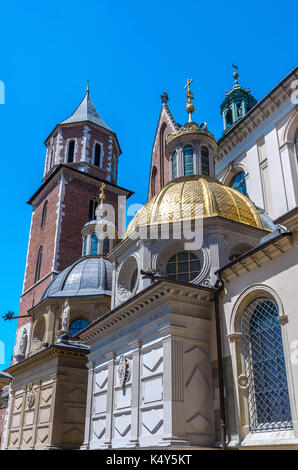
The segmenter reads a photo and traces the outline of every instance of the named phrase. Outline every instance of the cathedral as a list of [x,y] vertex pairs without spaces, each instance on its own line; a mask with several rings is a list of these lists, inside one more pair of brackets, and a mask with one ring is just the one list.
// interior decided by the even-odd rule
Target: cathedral
[[91,100],[89,86],[82,101],[72,115],[57,125],[45,141],[46,151],[44,173],[40,186],[27,202],[33,207],[25,272],[13,358],[9,368],[0,372],[0,386],[6,393],[6,406],[2,418],[1,450],[46,449],[215,449],[230,450],[253,449],[298,449],[298,322],[296,318],[298,269],[298,66],[294,69],[261,100],[257,101],[249,89],[241,87],[236,65],[231,86],[220,106],[223,123],[222,136],[217,140],[205,122],[196,123],[191,79],[187,79],[185,125],[178,124],[170,111],[168,93],[161,94],[161,108],[153,144],[148,189],[148,201],[126,226],[126,210],[132,191],[117,184],[118,166],[121,150],[116,134],[101,118]]

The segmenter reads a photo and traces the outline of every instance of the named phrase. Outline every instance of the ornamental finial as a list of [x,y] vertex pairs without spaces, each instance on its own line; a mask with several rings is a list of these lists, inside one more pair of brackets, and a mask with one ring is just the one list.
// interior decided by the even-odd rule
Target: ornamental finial
[[190,85],[193,81],[193,80],[188,78],[185,87],[186,90],[187,88],[187,92],[185,94],[187,98],[186,111],[188,112],[189,116],[189,121],[187,122],[192,122],[192,113],[193,113],[195,108],[193,104],[191,102],[194,98],[192,91],[190,89]]
[[90,89],[89,82],[91,81],[87,80],[87,84],[86,93],[88,93],[89,95]]
[[236,64],[232,64],[232,66],[234,70],[233,77],[235,80],[235,84],[238,84],[238,80],[237,82],[239,75],[240,74],[236,71],[239,69],[237,65]]
[[100,203],[101,208],[103,204],[103,202],[105,199],[105,195],[104,190],[106,186],[107,185],[103,182],[102,182],[100,187],[100,191],[99,198],[101,202]]

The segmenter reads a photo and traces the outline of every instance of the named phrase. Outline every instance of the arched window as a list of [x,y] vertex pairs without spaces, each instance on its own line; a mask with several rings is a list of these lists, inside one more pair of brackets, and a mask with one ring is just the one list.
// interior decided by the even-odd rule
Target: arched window
[[182,281],[189,282],[196,278],[199,273],[201,269],[201,264],[199,258],[190,251],[186,251],[176,254],[170,258],[167,264],[167,276],[170,278]]
[[83,249],[83,256],[86,256],[87,254],[87,245],[88,237],[86,234],[84,238]]
[[296,156],[298,160],[298,131],[297,131],[295,139],[295,142]]
[[103,256],[106,256],[109,251],[109,244],[110,246],[109,238],[107,237],[105,237],[103,241]]
[[155,165],[152,170],[151,177],[151,197],[153,197],[156,193],[156,183],[157,169]]
[[281,326],[278,320],[278,306],[270,299],[263,296],[252,301],[246,308],[241,318],[242,347],[245,370],[249,420],[250,431],[258,431],[292,429],[292,424],[285,364],[282,341]]
[[101,147],[99,143],[96,143],[94,151],[94,165],[98,167],[102,166],[101,165]]
[[47,200],[44,204],[42,213],[41,228],[43,228],[44,227],[46,222],[47,210],[48,203]]
[[42,245],[39,249],[37,257],[36,267],[35,276],[35,284],[40,278],[41,267],[42,259],[42,254],[43,250]]
[[95,232],[93,232],[91,238],[91,255],[96,255],[98,251],[98,238]]
[[72,163],[74,161],[74,157],[75,141],[73,140],[72,139],[69,143],[68,148],[68,152],[67,161],[68,163]]
[[171,158],[172,172],[172,179],[178,178],[177,177],[177,153],[178,152],[174,151]]
[[98,206],[98,199],[94,197],[94,198],[91,199],[89,203],[89,220],[95,220],[96,218],[96,210]]
[[50,153],[48,165],[48,170],[50,170],[52,166],[53,162],[53,150],[51,150]]
[[210,176],[209,154],[209,151],[207,147],[206,146],[202,146],[201,149],[201,167],[202,175],[206,176]]
[[112,175],[114,183],[116,182],[117,168],[117,160],[114,154],[112,162]]
[[232,180],[229,186],[237,190],[242,193],[242,194],[247,195],[246,184],[245,179],[245,175],[244,171],[237,173],[236,175]]
[[90,323],[89,321],[83,318],[80,318],[75,320],[70,324],[69,330],[72,336],[73,336],[78,333],[83,329],[89,325]]
[[186,145],[183,150],[184,160],[184,174],[185,176],[194,174],[193,173],[193,149],[191,145]]
[[226,114],[226,122],[228,128],[233,122],[233,118],[232,111],[233,110],[229,109]]

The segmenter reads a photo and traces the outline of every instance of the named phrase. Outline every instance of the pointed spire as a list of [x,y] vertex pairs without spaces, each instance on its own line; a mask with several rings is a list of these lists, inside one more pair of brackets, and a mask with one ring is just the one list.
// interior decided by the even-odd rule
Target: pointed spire
[[88,121],[96,124],[108,130],[111,130],[109,126],[101,119],[94,106],[92,102],[90,97],[89,80],[88,81],[86,92],[84,98],[80,104],[71,116],[67,119],[61,122],[61,124],[76,123],[74,122]]

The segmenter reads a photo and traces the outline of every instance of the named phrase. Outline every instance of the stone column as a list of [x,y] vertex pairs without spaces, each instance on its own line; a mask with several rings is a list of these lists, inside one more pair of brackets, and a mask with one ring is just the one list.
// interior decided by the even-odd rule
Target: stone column
[[184,172],[183,171],[183,152],[182,147],[180,144],[177,149],[177,177],[179,177],[183,176]]
[[108,361],[108,375],[107,398],[106,422],[106,430],[104,444],[106,448],[111,448],[112,444],[112,432],[113,420],[114,386],[114,374],[115,354],[116,353],[112,352],[108,354],[107,353],[106,357]]
[[169,333],[163,340],[163,350],[164,368],[163,379],[164,423],[164,428],[163,445],[187,445],[187,441],[183,438],[185,433],[184,428],[184,381],[183,358],[183,342],[182,338],[173,336],[167,327]]
[[132,423],[130,443],[131,447],[135,447],[139,445],[139,415],[140,385],[140,354],[141,342],[142,341],[138,340],[131,343],[130,344],[133,350],[132,355],[132,392],[131,413],[131,417]]
[[193,143],[193,173],[194,175],[201,174],[201,166],[200,149],[200,145],[196,143]]
[[86,404],[86,411],[85,428],[84,441],[81,449],[85,450],[89,449],[92,429],[91,430],[92,425],[93,403],[94,378],[94,363],[92,362],[87,363],[88,373],[87,399]]

